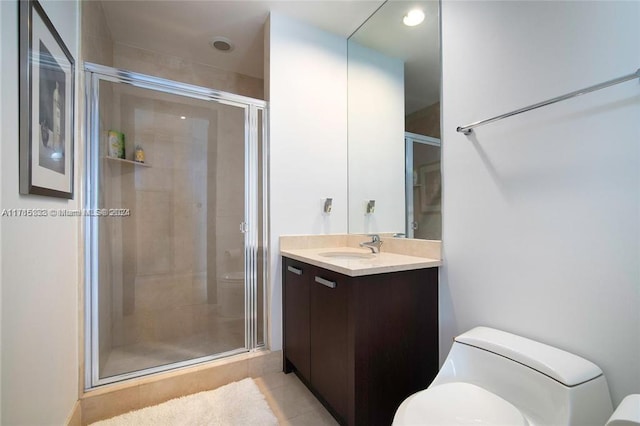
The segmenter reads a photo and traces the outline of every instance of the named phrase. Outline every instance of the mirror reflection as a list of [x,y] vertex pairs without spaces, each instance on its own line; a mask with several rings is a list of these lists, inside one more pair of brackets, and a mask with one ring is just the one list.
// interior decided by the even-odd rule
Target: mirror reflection
[[441,240],[440,118],[440,72],[439,7],[437,1],[418,1],[388,0],[348,39],[348,79],[349,233],[390,233],[413,238]]

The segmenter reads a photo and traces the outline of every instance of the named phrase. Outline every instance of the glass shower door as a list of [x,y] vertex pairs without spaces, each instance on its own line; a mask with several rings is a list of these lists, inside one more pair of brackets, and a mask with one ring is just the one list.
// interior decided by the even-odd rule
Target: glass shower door
[[406,234],[408,238],[436,240],[441,240],[441,173],[440,168],[441,148],[439,139],[408,132],[405,132],[405,161],[406,181],[405,185],[406,203]]
[[255,252],[254,237],[246,233],[246,223],[255,209],[247,199],[257,174],[247,167],[252,147],[248,126],[251,106],[233,102],[220,102],[149,89],[106,79],[95,79],[98,106],[92,113],[98,128],[92,132],[93,141],[91,159],[94,206],[103,214],[89,219],[92,238],[92,269],[91,382],[93,386],[246,351],[254,347],[255,315],[247,316],[247,310],[261,305],[250,297],[256,292],[246,281],[256,280],[256,273],[246,269],[251,264],[244,254]]

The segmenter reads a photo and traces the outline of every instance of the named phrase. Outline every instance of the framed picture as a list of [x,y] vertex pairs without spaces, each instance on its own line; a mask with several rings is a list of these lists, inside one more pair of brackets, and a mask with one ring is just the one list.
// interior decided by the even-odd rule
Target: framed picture
[[438,161],[423,165],[419,168],[420,194],[420,205],[422,213],[435,213],[441,211],[441,179],[440,162]]
[[74,112],[74,79],[75,65],[74,60],[58,33],[37,0],[24,0],[19,2],[20,102],[20,194],[34,194],[73,199]]

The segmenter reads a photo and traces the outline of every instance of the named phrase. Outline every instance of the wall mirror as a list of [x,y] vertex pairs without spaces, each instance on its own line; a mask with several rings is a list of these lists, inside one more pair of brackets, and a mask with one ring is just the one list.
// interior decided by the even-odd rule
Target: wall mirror
[[349,233],[392,233],[413,238],[440,240],[441,236],[440,114],[440,87],[441,83],[439,9],[439,1],[388,0],[351,35],[348,41],[348,163]]

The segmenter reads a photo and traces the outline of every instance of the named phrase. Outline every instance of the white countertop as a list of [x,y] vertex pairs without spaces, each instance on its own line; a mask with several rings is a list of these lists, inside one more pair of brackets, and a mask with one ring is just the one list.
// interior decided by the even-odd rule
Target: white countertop
[[367,254],[371,254],[371,250],[348,247],[325,247],[323,248],[285,249],[280,250],[282,256],[310,264],[352,277],[385,273],[420,269],[441,266],[442,260],[387,252],[382,251],[367,258],[346,259],[323,256],[322,254],[335,252]]

